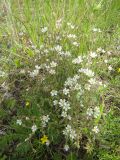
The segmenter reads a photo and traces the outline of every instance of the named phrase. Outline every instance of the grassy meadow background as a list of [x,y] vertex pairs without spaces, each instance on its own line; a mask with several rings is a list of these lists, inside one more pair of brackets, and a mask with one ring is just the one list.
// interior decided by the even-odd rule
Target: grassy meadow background
[[[90,160],[120,160],[120,0],[0,0],[0,160]],[[94,115],[97,106],[97,116]],[[64,105],[69,108],[66,109]]]

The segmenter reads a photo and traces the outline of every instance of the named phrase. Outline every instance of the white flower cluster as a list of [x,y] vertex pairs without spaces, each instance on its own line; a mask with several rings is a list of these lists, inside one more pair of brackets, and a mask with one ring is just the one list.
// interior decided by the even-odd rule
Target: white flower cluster
[[91,70],[87,68],[85,69],[86,68],[82,68],[78,70],[80,73],[83,73],[89,77],[93,77],[94,76],[94,72]]
[[100,116],[100,108],[98,107],[93,108],[95,109],[91,108],[88,108],[86,113],[88,117],[94,116],[92,117],[97,118]]
[[42,127],[46,127],[47,124],[50,119],[49,115],[43,115],[41,119],[42,121]]
[[39,74],[39,70],[42,68],[40,66],[36,65],[34,70],[31,72],[29,72],[30,76],[30,77],[34,78],[35,77]]
[[98,126],[95,126],[92,130],[93,132],[97,134],[98,132],[99,134],[99,130]]
[[70,108],[70,103],[64,99],[60,99],[59,104],[59,105],[66,113]]
[[57,44],[54,48],[54,49],[58,54],[58,55],[66,57],[71,57],[71,53],[68,51],[64,51],[62,50],[62,46],[58,45]]
[[75,131],[75,129],[74,131],[70,125],[69,126],[68,124],[63,132],[64,135],[68,137],[72,140],[74,140],[75,139],[77,135]]
[[79,56],[73,60],[72,63],[75,64],[81,64],[79,63],[83,62],[82,58],[83,57]]
[[97,56],[96,52],[90,52],[90,57],[92,58],[96,58]]
[[77,86],[77,81],[80,77],[80,76],[76,74],[72,79],[71,77],[67,78],[67,79],[64,84],[65,87],[69,87],[71,89],[75,89],[76,84]]
[[63,94],[65,95],[69,95],[70,91],[69,89],[65,88],[63,90]]
[[34,124],[31,128],[31,129],[33,133],[37,130],[37,126]]

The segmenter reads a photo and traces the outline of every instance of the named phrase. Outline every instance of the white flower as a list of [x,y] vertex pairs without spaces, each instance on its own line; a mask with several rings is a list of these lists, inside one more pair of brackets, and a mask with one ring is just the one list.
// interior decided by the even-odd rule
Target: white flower
[[76,133],[69,124],[68,124],[63,132],[63,134],[69,137],[71,138],[69,139],[73,139],[71,140],[75,139],[76,135]]
[[91,78],[87,81],[92,85],[96,84],[96,79],[95,78]]
[[113,69],[111,65],[109,66],[108,67],[109,72],[110,71],[114,70]]
[[20,71],[21,74],[25,74],[25,70],[23,69],[21,70]]
[[95,126],[92,130],[93,132],[98,133],[99,133],[99,129],[98,126]]
[[67,117],[67,112],[66,111],[62,111],[62,112],[61,116],[65,118]]
[[39,74],[39,70],[38,69],[36,69],[34,70],[32,71],[34,72],[30,72],[30,77],[34,78],[36,76]]
[[56,45],[58,46],[55,46],[55,50],[58,52],[61,52],[62,51],[62,47],[60,45]]
[[69,146],[67,144],[64,146],[64,150],[67,152],[69,150]]
[[89,84],[85,84],[85,89],[89,91],[90,91],[91,85]]
[[69,89],[65,88],[63,90],[63,94],[66,95],[70,94],[69,93]]
[[43,33],[47,32],[48,28],[46,27],[45,27],[41,29],[42,34]]
[[99,32],[100,33],[101,32],[100,28],[93,28],[92,31],[95,32]]
[[41,66],[35,65],[36,70],[42,69],[41,68]]
[[57,92],[58,93],[56,90],[52,90],[51,92],[51,96],[57,96]]
[[54,69],[50,69],[49,72],[52,76],[53,75],[56,73]]
[[93,58],[96,58],[97,56],[96,52],[90,52],[90,56]]
[[79,56],[73,60],[72,63],[75,64],[79,64],[83,61],[81,56]]
[[70,105],[69,102],[64,99],[60,99],[59,104],[60,107],[63,108],[64,111],[66,111],[70,109]]
[[42,126],[45,127],[46,127],[46,125],[50,119],[49,115],[44,115],[44,117],[43,115],[41,119],[42,121]]
[[71,53],[68,51],[67,50],[64,54],[64,56],[69,57],[71,56]]
[[22,125],[22,120],[18,119],[16,122],[16,124],[21,125]]
[[93,114],[93,109],[92,108],[88,108],[86,113],[88,116],[92,116]]
[[53,61],[50,63],[51,68],[52,67],[53,68],[57,66],[57,63]]
[[84,73],[85,74],[89,77],[93,77],[94,76],[94,72],[91,70],[87,68],[87,69],[82,68],[78,70],[80,73]]
[[100,47],[101,48],[97,48],[97,52],[105,53],[106,51]]
[[76,83],[74,87],[74,90],[81,90],[82,92],[81,85],[81,84]]
[[108,63],[108,60],[104,60],[105,63]]
[[76,134],[74,130],[71,130],[70,134],[70,138],[73,140],[74,138],[75,140]]
[[53,103],[54,107],[55,106],[58,104],[58,100],[54,100]]
[[31,118],[27,117],[24,119],[28,120]]
[[34,124],[31,128],[32,132],[35,132],[37,130],[37,126],[35,125]]
[[46,146],[49,146],[50,145],[50,141],[48,140],[47,139]]
[[79,46],[79,43],[77,42],[73,42],[72,44],[77,47]]

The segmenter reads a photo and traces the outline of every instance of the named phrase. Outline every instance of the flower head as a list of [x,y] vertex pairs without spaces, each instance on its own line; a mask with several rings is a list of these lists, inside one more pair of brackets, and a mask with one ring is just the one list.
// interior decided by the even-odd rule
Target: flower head
[[48,137],[45,135],[40,139],[42,144],[44,144],[48,142]]
[[34,124],[31,128],[33,133],[34,132],[37,130],[37,126],[35,125]]
[[22,120],[18,119],[16,122],[16,124],[21,125],[22,125]]

